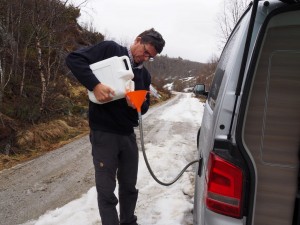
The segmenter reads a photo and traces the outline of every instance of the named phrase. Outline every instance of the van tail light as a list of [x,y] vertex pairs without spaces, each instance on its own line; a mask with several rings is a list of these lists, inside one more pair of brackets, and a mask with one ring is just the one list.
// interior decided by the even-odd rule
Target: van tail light
[[209,159],[207,175],[208,177],[207,183],[206,204],[207,208],[217,213],[237,218],[241,218],[242,201],[243,179],[243,173],[242,169],[231,163],[225,160],[211,151]]

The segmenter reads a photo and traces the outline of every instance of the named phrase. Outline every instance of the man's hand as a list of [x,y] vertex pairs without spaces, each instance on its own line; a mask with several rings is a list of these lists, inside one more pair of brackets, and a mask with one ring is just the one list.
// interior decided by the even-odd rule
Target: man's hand
[[102,103],[112,100],[115,95],[115,93],[113,89],[101,83],[100,83],[96,85],[93,90],[95,96],[98,101]]

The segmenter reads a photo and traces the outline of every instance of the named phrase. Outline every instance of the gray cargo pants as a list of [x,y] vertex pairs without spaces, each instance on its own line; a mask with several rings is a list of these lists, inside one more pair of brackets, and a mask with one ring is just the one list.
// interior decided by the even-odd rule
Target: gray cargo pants
[[[138,168],[138,149],[136,141],[136,137],[134,133],[127,135],[121,135],[99,131],[91,130],[90,137],[92,148],[93,161],[95,169],[95,175],[96,187],[98,195],[98,204],[102,225],[137,225],[137,218],[134,214],[138,195],[138,191],[135,186],[136,185]],[[116,185],[116,178],[117,176],[119,187],[119,198],[120,220],[116,208],[118,200],[114,193]]]

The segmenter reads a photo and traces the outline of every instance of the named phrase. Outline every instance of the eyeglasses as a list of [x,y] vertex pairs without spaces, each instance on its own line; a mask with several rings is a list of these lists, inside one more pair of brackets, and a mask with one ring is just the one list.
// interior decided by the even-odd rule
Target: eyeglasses
[[149,58],[150,61],[153,61],[153,58],[156,56],[152,56],[148,50],[147,49],[145,45],[146,44],[143,44],[144,48],[144,56]]

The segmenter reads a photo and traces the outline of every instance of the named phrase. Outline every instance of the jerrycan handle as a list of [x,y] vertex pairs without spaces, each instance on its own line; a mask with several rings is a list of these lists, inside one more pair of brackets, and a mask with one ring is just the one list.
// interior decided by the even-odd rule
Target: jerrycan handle
[[129,67],[126,59],[123,59],[123,61],[125,65],[126,70],[129,70]]
[[128,58],[129,57],[125,56],[120,57],[123,59],[123,62],[125,66],[126,70],[130,70],[131,71],[130,61],[129,63]]
[[119,63],[123,62],[125,66],[126,69],[124,69],[124,67],[117,72],[119,74],[117,75],[119,79],[125,80],[125,81],[133,79],[134,77],[133,71],[132,71],[130,62],[128,56],[124,56],[126,55],[120,57],[120,59],[123,60]]

